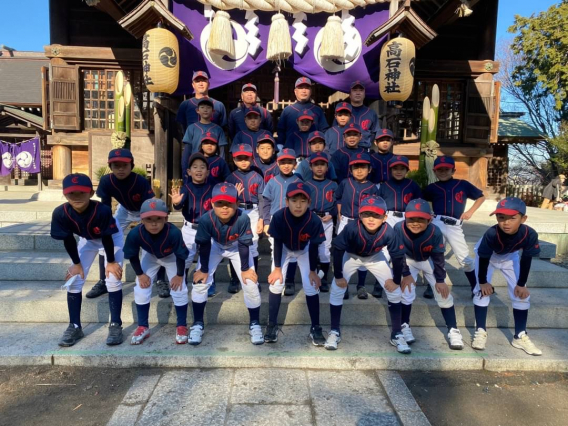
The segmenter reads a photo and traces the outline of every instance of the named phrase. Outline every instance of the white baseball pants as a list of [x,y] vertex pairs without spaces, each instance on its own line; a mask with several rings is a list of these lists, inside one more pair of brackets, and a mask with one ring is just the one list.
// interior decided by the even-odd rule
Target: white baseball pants
[[[408,257],[405,258],[411,274],[415,281],[417,280],[418,274],[421,271],[425,280],[431,287],[433,291],[435,300],[440,308],[449,308],[453,306],[453,297],[450,293],[445,300],[435,289],[436,280],[433,271],[433,265],[430,259],[425,261],[416,261]],[[414,284],[413,287],[413,293],[415,293]],[[403,301],[403,303],[408,304]]]
[[439,215],[434,218],[432,223],[436,225],[441,231],[445,240],[450,246],[458,262],[465,272],[473,271],[475,267],[474,259],[469,256],[469,249],[467,245],[461,224],[457,225],[448,225],[442,222]]
[[[281,262],[282,274],[285,279],[289,263],[294,259],[297,263],[300,270],[303,288],[306,296],[312,296],[318,294],[319,290],[310,281],[309,275],[310,271],[309,258],[309,243],[303,250],[291,251],[284,244],[283,249]],[[285,283],[278,280],[275,283],[269,286],[270,292],[274,294],[282,294],[285,287]]]

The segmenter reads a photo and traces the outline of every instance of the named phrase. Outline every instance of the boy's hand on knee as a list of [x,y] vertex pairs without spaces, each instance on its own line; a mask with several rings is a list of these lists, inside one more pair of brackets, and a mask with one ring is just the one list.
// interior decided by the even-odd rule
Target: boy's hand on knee
[[344,278],[340,278],[335,280],[336,284],[336,285],[341,288],[346,288],[348,285],[348,283],[346,279]]
[[250,280],[254,283],[257,283],[258,277],[256,273],[253,268],[250,268],[246,271],[242,271],[241,276],[244,284],[246,285],[246,280]]
[[116,279],[121,280],[123,270],[119,263],[115,262],[111,263],[108,263],[105,269],[105,272],[106,278],[111,278],[108,276],[112,273],[116,278]]
[[196,284],[200,283],[204,283],[207,281],[209,274],[209,273],[202,272],[201,270],[197,270],[194,272],[193,279],[193,283]]
[[385,282],[384,287],[388,292],[392,292],[396,290],[399,286],[391,279],[387,279]]
[[328,222],[334,218],[330,215],[325,215],[322,219],[323,223]]
[[272,285],[277,281],[284,282],[281,268],[275,268],[270,274],[268,277],[268,282],[271,286]]
[[81,264],[80,263],[78,264],[73,264],[68,270],[65,279],[66,280],[76,275],[80,275],[81,279],[84,279],[84,272]]
[[317,290],[321,285],[321,280],[315,271],[310,271],[309,276],[310,282]]
[[442,282],[443,283],[436,283],[435,286],[436,291],[441,295],[443,299],[446,299],[449,295],[450,291],[448,286],[447,284]]
[[401,291],[404,292],[407,288],[408,290],[408,292],[411,293],[411,285],[416,283],[415,282],[415,281],[411,274],[407,276],[402,278],[401,287]]
[[530,294],[529,290],[525,287],[522,287],[517,285],[514,290],[514,292],[515,296],[521,299],[526,299]]
[[142,274],[142,275],[137,276],[140,288],[149,288],[151,284],[151,282],[150,278],[146,274]]
[[171,279],[170,284],[171,290],[176,291],[180,290],[182,287],[183,277],[176,275]]
[[269,237],[270,237],[269,232],[268,234],[269,226],[270,225],[264,225],[264,233]]
[[257,225],[256,230],[256,234],[262,234],[262,233],[264,229],[264,223],[263,219],[259,219]]
[[493,294],[493,287],[490,282],[485,284],[480,284],[480,288],[481,290],[482,296],[489,296]]

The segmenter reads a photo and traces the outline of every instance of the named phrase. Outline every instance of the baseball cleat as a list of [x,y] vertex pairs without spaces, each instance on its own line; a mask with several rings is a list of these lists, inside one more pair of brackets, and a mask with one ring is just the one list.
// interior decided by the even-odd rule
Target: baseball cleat
[[449,345],[450,349],[455,350],[462,350],[464,346],[463,339],[461,333],[458,329],[452,327],[448,333]]
[[361,287],[357,288],[357,297],[360,299],[364,299],[362,300],[368,299],[368,295],[367,291],[365,287]]
[[69,347],[74,345],[78,341],[85,336],[81,328],[76,328],[73,324],[69,324],[68,328],[65,331],[61,339],[58,344],[63,347]]
[[105,280],[100,279],[97,283],[96,283],[86,295],[86,297],[90,299],[92,298],[96,298],[104,294],[108,293]]
[[295,291],[295,283],[293,282],[287,282],[289,283],[285,283],[285,288],[284,295],[286,296],[290,296],[294,295]]
[[309,336],[312,340],[313,345],[318,346],[322,346],[326,343],[326,339],[323,336],[322,327],[318,325],[319,326],[312,326],[310,330],[310,334]]
[[166,298],[170,297],[170,291],[169,282],[160,280],[158,280],[156,284],[156,285],[158,289],[158,294],[160,298]]
[[189,338],[188,343],[191,345],[199,345],[202,341],[202,337],[204,333],[204,329],[203,325],[198,323],[198,324],[193,325],[190,329]]
[[487,332],[481,328],[479,328],[474,332],[474,337],[472,341],[472,348],[478,350],[484,350],[486,345],[487,337]]
[[406,342],[402,333],[395,335],[395,338],[391,338],[390,341],[391,345],[395,346],[398,352],[404,354],[410,354],[411,350],[410,346]]
[[320,292],[329,292],[329,285],[327,279],[323,278],[321,280],[321,284],[320,289],[319,287]]
[[343,300],[348,300],[350,296],[349,293],[349,288],[348,286],[345,290],[344,297],[343,295]]
[[434,298],[434,294],[432,289],[430,285],[427,285],[425,290],[423,294],[423,297],[427,299],[432,299]]
[[188,341],[188,330],[187,326],[178,326],[176,329],[176,343],[179,344],[186,344]]
[[123,329],[121,325],[117,323],[110,323],[108,333],[106,344],[110,346],[114,345],[118,345],[122,343],[124,339],[122,331]]
[[335,330],[331,330],[324,345],[325,349],[330,350],[337,350],[338,346],[338,345],[341,341],[340,333],[339,332]]
[[237,280],[231,280],[229,285],[228,290],[229,293],[234,294],[238,293],[240,290],[240,282]]
[[524,350],[528,355],[538,356],[542,355],[542,351],[535,346],[530,339],[526,332],[522,332],[519,334],[519,338],[514,338],[511,342],[512,346],[516,348]]
[[144,340],[148,338],[150,335],[150,331],[148,327],[140,326],[138,326],[133,335],[131,339],[131,345],[137,345],[142,344]]
[[267,343],[273,343],[277,342],[278,338],[278,330],[279,330],[277,325],[272,325],[268,324],[265,331],[264,337],[264,341]]
[[263,335],[261,326],[258,324],[254,324],[249,327],[249,333],[251,337],[251,343],[254,345],[260,345],[264,344],[265,340],[264,335]]
[[372,294],[373,297],[378,298],[382,298],[383,293],[383,289],[379,282],[376,282],[373,289]]
[[416,340],[412,333],[412,331],[409,325],[405,323],[403,324],[402,325],[402,333],[407,344],[411,344],[415,342]]
[[208,297],[212,297],[216,295],[216,284],[214,281],[210,286],[208,290]]

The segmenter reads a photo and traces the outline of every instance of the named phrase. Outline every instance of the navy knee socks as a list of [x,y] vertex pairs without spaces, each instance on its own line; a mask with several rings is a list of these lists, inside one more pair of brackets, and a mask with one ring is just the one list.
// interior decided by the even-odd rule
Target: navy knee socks
[[275,294],[271,292],[269,292],[269,325],[277,325],[278,314],[282,296],[281,294]]
[[286,271],[285,283],[290,283],[294,282],[297,268],[297,262],[289,262],[287,272]]
[[338,306],[330,304],[331,329],[332,330],[336,330],[334,331],[340,332],[340,320],[342,308],[342,305],[338,305]]
[[448,331],[452,328],[456,328],[457,330],[457,322],[454,305],[453,307],[447,308],[441,308],[441,311],[443,316],[445,320]]
[[367,270],[362,270],[364,271],[358,270],[358,281],[357,288],[364,287],[365,285],[365,281],[367,274]]
[[188,327],[187,326],[187,320],[188,304],[186,304],[182,306],[175,306],[176,313],[177,317],[177,327],[182,326]]
[[149,327],[149,313],[150,303],[142,305],[140,304],[136,304],[137,315],[138,317],[138,326],[147,327]]
[[393,303],[389,302],[388,305],[389,310],[391,319],[391,327],[392,331],[391,334],[391,338],[395,338],[399,334],[401,333],[401,314],[402,312],[401,303]]
[[306,301],[311,321],[312,326],[319,326],[320,310],[319,298],[319,294],[314,294],[316,295],[308,296],[306,294]]
[[410,323],[410,313],[411,315],[412,304],[409,305],[401,304],[401,324],[405,324],[405,322],[408,326]]
[[104,255],[100,255],[100,253],[98,257],[99,263],[99,272],[100,280],[105,281],[106,277],[105,270],[105,259]]
[[486,331],[486,322],[488,307],[483,307],[475,305],[474,304],[474,308],[476,323],[476,329],[481,328]]
[[526,329],[528,314],[528,310],[525,310],[513,309],[513,313],[515,325],[515,338],[518,338],[521,332],[525,332],[526,334]]
[[205,307],[207,302],[198,303],[196,302],[192,302],[193,314],[194,321],[193,322],[194,324],[199,323],[202,325],[204,324],[204,313]]
[[69,315],[70,323],[74,324],[77,327],[81,328],[81,324],[80,317],[82,301],[82,293],[73,293],[67,292],[67,300]]
[[250,326],[255,325],[259,325],[260,323],[259,317],[260,315],[260,306],[256,308],[248,308],[249,314],[249,320]]
[[122,325],[121,317],[121,313],[123,298],[123,293],[122,289],[114,292],[108,292],[109,304],[110,315],[111,319],[111,323],[117,323]]

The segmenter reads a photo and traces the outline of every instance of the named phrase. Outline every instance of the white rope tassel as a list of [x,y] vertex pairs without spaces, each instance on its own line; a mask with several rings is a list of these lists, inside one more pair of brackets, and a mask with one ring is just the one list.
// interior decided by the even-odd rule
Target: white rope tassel
[[267,60],[276,61],[288,59],[292,54],[292,46],[290,33],[288,23],[283,14],[279,13],[272,16],[272,22],[270,28],[267,49]]
[[216,12],[211,27],[210,37],[208,43],[208,49],[210,53],[221,55],[226,55],[232,57],[235,55],[235,48],[230,20],[230,15],[226,12],[222,10]]
[[341,19],[337,16],[329,16],[323,31],[321,46],[319,53],[321,58],[326,59],[344,59],[345,55],[343,30],[341,26]]

